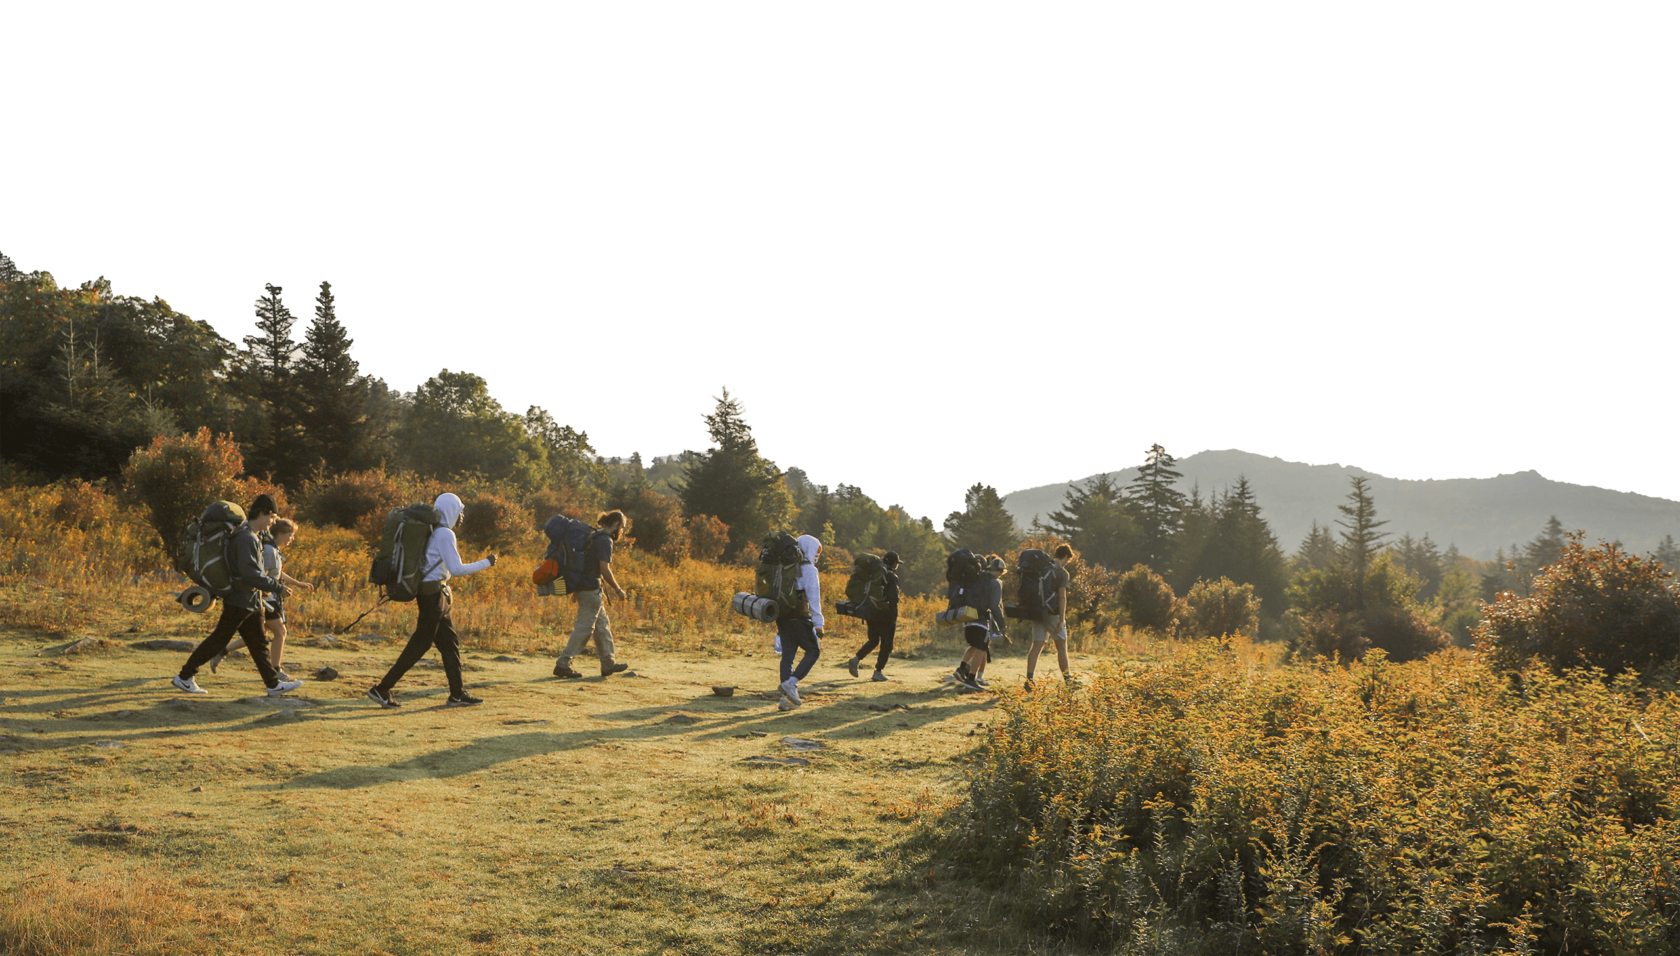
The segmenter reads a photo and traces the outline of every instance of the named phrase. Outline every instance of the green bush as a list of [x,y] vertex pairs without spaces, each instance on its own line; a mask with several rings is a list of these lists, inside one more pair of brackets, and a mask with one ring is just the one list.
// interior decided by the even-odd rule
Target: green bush
[[356,529],[366,515],[377,513],[382,521],[387,512],[408,503],[403,488],[381,469],[345,473],[329,478],[314,478],[303,483],[299,495],[299,516],[309,523]]
[[1198,580],[1184,598],[1180,630],[1182,636],[1215,638],[1230,635],[1240,635],[1252,638],[1258,633],[1260,603],[1251,584],[1237,585],[1227,578],[1222,577],[1217,581]]
[[1115,604],[1130,626],[1169,635],[1175,627],[1181,608],[1173,589],[1161,576],[1145,565],[1138,564],[1116,580],[1113,593]]
[[1513,671],[1536,657],[1556,670],[1581,667],[1598,668],[1611,677],[1629,669],[1649,674],[1680,661],[1680,584],[1656,561],[1623,552],[1615,543],[1586,549],[1579,533],[1571,535],[1559,558],[1539,572],[1526,598],[1508,593],[1484,610],[1484,620],[1475,633],[1476,641],[1496,667]]
[[[136,449],[123,469],[122,478],[125,494],[145,507],[165,553],[172,561],[174,549],[188,523],[213,502],[221,499],[238,500],[242,489],[238,480],[244,461],[237,444],[227,435],[213,436],[207,427],[191,435],[155,437],[150,445]],[[248,501],[237,501],[243,507]]]

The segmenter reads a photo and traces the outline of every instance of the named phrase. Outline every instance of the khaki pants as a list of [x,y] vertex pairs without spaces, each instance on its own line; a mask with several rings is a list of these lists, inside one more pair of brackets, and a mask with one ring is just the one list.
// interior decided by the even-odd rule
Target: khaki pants
[[1036,644],[1043,643],[1052,638],[1060,642],[1066,642],[1067,636],[1065,617],[1061,616],[1049,616],[1046,622],[1030,621],[1031,641]]
[[593,635],[599,658],[603,664],[611,664],[614,660],[614,646],[609,619],[604,606],[604,591],[599,589],[577,592],[577,617],[568,642],[557,662],[562,666],[569,666],[572,660],[581,654]]

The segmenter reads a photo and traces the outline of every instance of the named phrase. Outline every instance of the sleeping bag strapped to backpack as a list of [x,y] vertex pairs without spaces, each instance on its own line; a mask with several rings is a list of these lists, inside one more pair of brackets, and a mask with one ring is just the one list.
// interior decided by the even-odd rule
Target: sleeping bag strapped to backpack
[[418,597],[423,579],[432,568],[424,566],[427,548],[433,530],[444,525],[444,515],[428,504],[414,504],[403,508],[394,509],[387,515],[380,543],[371,567],[369,581],[384,588],[387,599],[397,602],[411,602]]
[[215,596],[225,598],[231,591],[234,575],[229,546],[234,535],[246,520],[245,512],[239,505],[228,501],[216,501],[207,507],[201,515],[188,524],[177,546],[174,561],[175,568]]
[[810,617],[809,605],[800,581],[802,568],[810,563],[805,557],[793,535],[784,532],[767,536],[763,541],[755,581],[755,596],[776,601],[781,617]]
[[846,585],[846,600],[836,605],[836,612],[868,621],[872,620],[885,609],[887,571],[881,555],[859,554],[854,560],[854,567]]
[[965,548],[951,553],[947,559],[948,608],[967,606],[983,610],[984,599],[977,589],[982,580],[983,561],[969,549]]
[[1050,555],[1040,549],[1026,549],[1021,552],[1017,565],[1018,583],[1017,603],[1005,607],[1006,616],[1043,623],[1057,612],[1053,570],[1056,566]]
[[557,577],[551,577],[547,583],[562,579],[567,594],[599,587],[598,581],[590,583],[599,576],[599,561],[594,546],[594,539],[601,532],[581,520],[571,518],[563,514],[555,514],[544,524],[544,532],[550,542],[543,562],[534,573],[533,579],[539,586],[546,583],[538,579],[547,569],[548,562],[553,561]]

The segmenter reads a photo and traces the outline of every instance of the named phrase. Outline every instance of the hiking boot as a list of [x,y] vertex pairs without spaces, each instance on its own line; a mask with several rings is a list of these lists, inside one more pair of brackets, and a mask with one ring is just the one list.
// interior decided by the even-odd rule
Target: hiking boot
[[959,687],[974,691],[981,691],[982,689],[975,681],[974,675],[963,668],[959,667],[954,674],[955,681]]
[[447,707],[462,707],[478,705],[483,703],[482,699],[465,692],[458,694],[451,694],[446,703]]
[[778,702],[778,710],[784,712],[792,711],[801,705],[791,702],[787,697],[781,697]]
[[601,676],[604,678],[628,670],[628,665],[624,663],[603,663],[601,666]]
[[395,701],[392,694],[378,686],[374,686],[366,692],[366,696],[384,708],[390,709],[400,707],[399,703]]
[[208,666],[211,673],[213,674],[217,673],[219,665],[225,657],[225,653],[217,653],[211,660]]
[[798,682],[797,678],[791,677],[777,686],[785,699],[789,700],[794,706],[798,706],[801,702],[798,693]]
[[854,657],[847,661],[846,665],[851,677],[855,678],[859,677],[859,670],[860,658]]
[[1032,690],[1034,678],[1031,676],[1027,676],[1024,681],[1024,689],[1028,691]]
[[584,675],[580,672],[576,671],[567,664],[563,664],[557,663],[552,671],[555,677],[564,679],[577,678],[582,678]]
[[173,686],[184,692],[194,694],[207,694],[208,692],[197,685],[195,678],[188,678],[184,679],[178,675],[172,679]]
[[875,682],[885,682],[889,680],[882,670],[876,669],[873,674],[871,680]]
[[271,697],[276,697],[297,689],[302,686],[302,681],[294,680],[283,680],[275,685],[267,688],[267,695]]

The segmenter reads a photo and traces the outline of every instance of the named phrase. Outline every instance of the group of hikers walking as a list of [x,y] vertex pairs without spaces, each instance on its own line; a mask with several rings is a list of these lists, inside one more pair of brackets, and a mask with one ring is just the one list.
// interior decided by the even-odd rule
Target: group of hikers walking
[[[172,683],[180,691],[203,695],[195,676],[206,664],[214,674],[225,655],[238,646],[244,646],[271,696],[279,696],[302,686],[280,668],[285,638],[284,600],[292,591],[314,587],[283,572],[283,550],[296,535],[296,524],[279,516],[275,498],[261,493],[245,508],[218,501],[190,524],[177,550],[176,565],[223,606],[210,635],[193,650]],[[463,684],[459,636],[452,623],[453,595],[449,580],[486,570],[498,563],[495,553],[469,564],[461,559],[456,533],[466,510],[459,496],[446,491],[432,502],[391,511],[369,574],[388,600],[417,604],[416,629],[383,679],[368,689],[365,696],[386,709],[400,707],[393,691],[405,673],[436,647],[449,685],[448,707],[482,704]],[[1023,550],[1018,570],[1023,576],[1018,603],[1004,605],[1002,582],[1008,568],[1002,557],[959,550],[947,559],[949,609],[937,616],[941,623],[961,624],[967,650],[951,679],[965,690],[989,689],[983,673],[1010,616],[1029,621],[1033,640],[1027,662],[1027,687],[1031,686],[1042,649],[1054,640],[1062,677],[1070,678],[1065,620],[1071,548],[1061,544],[1051,556],[1035,549]],[[543,526],[550,545],[532,577],[540,595],[570,594],[578,606],[571,634],[552,671],[561,680],[584,677],[572,665],[593,641],[603,678],[628,669],[616,659],[603,585],[623,601],[628,596],[611,569],[613,549],[630,523],[622,510],[600,514],[595,525],[557,514]],[[768,537],[761,551],[754,591],[737,593],[731,605],[737,612],[775,626],[774,648],[780,657],[778,710],[789,711],[802,706],[799,687],[821,656],[825,622],[817,562],[823,544],[814,536],[782,534]],[[837,612],[866,621],[866,640],[844,665],[854,679],[870,653],[876,655],[871,681],[882,682],[894,647],[900,598],[899,554],[859,555]]]

